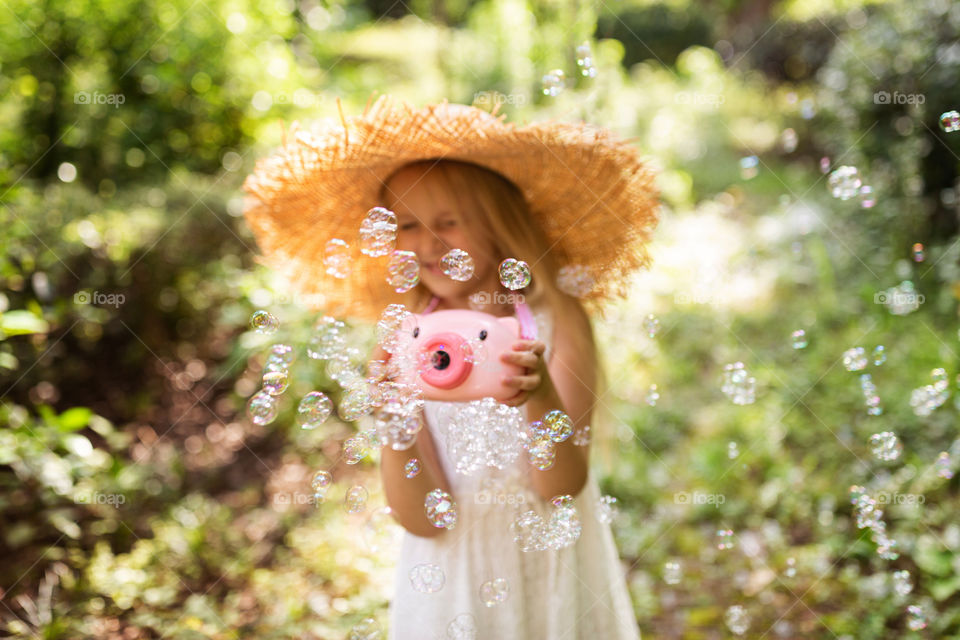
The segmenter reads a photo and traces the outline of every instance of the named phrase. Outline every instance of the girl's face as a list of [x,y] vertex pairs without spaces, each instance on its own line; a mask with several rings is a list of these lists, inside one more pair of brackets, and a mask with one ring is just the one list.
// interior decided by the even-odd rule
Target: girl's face
[[[496,284],[495,267],[492,260],[493,249],[468,230],[461,215],[470,215],[470,211],[463,209],[472,206],[467,199],[459,200],[451,195],[435,173],[425,173],[425,168],[407,167],[395,174],[388,183],[388,206],[396,213],[398,220],[397,249],[415,252],[421,264],[421,282],[439,298],[462,298],[480,290],[495,291],[491,286],[491,278]],[[456,281],[443,273],[440,267],[440,259],[453,248],[464,250],[473,258],[475,269],[473,277],[465,282]]]

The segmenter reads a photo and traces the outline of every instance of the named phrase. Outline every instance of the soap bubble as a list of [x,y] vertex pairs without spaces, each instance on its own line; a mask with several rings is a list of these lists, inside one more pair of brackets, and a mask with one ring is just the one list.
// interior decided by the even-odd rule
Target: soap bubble
[[380,640],[382,636],[381,628],[374,618],[365,618],[352,627],[348,636],[348,640]]
[[354,485],[347,490],[344,499],[344,507],[348,513],[359,513],[365,509],[368,496],[367,490],[361,485]]
[[397,218],[394,212],[382,207],[374,207],[368,211],[360,227],[360,251],[366,255],[374,257],[384,256],[390,253],[395,246],[397,234]]
[[573,498],[568,495],[554,497],[551,502],[554,508],[547,526],[547,543],[550,549],[558,550],[567,547],[575,543],[580,536],[582,528],[577,511],[573,503]]
[[473,364],[482,364],[487,360],[488,352],[485,341],[473,336],[465,342],[461,343],[461,349],[465,362]]
[[733,401],[734,404],[741,405],[752,404],[755,400],[755,395],[756,383],[755,378],[749,375],[742,362],[737,362],[725,365],[724,369],[723,384],[721,389],[724,394]]
[[274,315],[267,311],[263,310],[258,310],[253,313],[250,320],[250,326],[258,333],[269,335],[275,333],[279,326],[279,321]]
[[945,112],[940,116],[939,121],[940,127],[944,132],[951,133],[960,130],[960,112],[953,110],[951,111]]
[[376,326],[377,342],[389,353],[396,353],[402,350],[413,337],[405,334],[398,336],[398,332],[413,321],[413,316],[404,304],[389,304],[384,310]]
[[853,347],[844,352],[843,357],[843,366],[849,371],[857,371],[866,368],[868,361],[864,348],[860,347]]
[[912,254],[914,262],[923,262],[925,259],[924,245],[921,243],[915,243],[912,247]]
[[397,293],[404,293],[414,288],[420,282],[420,264],[415,252],[395,250],[390,255],[387,267],[388,271],[387,281]]
[[876,366],[880,366],[885,363],[887,358],[885,348],[883,345],[879,345],[874,348],[872,354],[873,364]]
[[449,623],[446,632],[446,640],[475,640],[477,634],[476,621],[473,615],[469,613],[461,613]]
[[458,513],[456,503],[451,495],[438,488],[429,492],[426,496],[424,505],[427,518],[434,527],[440,528],[453,529],[456,525]]
[[902,445],[895,433],[889,431],[874,434],[870,437],[870,441],[873,455],[879,459],[885,461],[892,461],[898,459],[902,452]]
[[787,153],[791,153],[796,150],[798,143],[798,137],[796,131],[791,128],[786,128],[781,134],[780,140],[783,150]]
[[648,314],[643,321],[643,327],[649,337],[654,338],[659,331],[660,327],[660,321],[652,314]]
[[548,438],[532,440],[527,447],[528,457],[530,464],[539,470],[546,471],[554,466],[556,454],[556,448],[552,440]]
[[843,165],[839,167],[831,173],[828,179],[828,190],[833,197],[843,200],[848,200],[858,195],[862,182],[858,169],[856,167]]
[[543,419],[543,423],[546,427],[548,435],[553,442],[560,443],[566,440],[573,434],[574,428],[573,422],[567,414],[559,410],[552,410],[545,415]]
[[328,316],[323,316],[315,325],[306,349],[309,357],[313,359],[329,359],[345,346],[345,335],[346,326],[343,322]]
[[523,552],[537,551],[546,549],[547,539],[547,528],[540,515],[531,509],[519,514],[510,525],[511,533]]
[[743,635],[749,629],[750,623],[750,619],[744,607],[740,605],[733,605],[727,609],[724,617],[725,623],[732,632],[737,635]]
[[265,362],[264,370],[269,372],[276,371],[288,371],[295,359],[296,354],[292,347],[287,344],[276,344],[271,346],[269,354]]
[[594,286],[595,281],[588,268],[582,265],[573,264],[575,265],[567,265],[559,269],[557,277],[557,285],[560,290],[568,295],[578,298],[584,297],[590,293]]
[[911,581],[910,572],[907,570],[901,570],[893,572],[892,576],[893,586],[894,591],[899,597],[904,597],[913,591],[913,585]]
[[577,63],[580,68],[580,72],[582,76],[591,78],[596,77],[597,71],[593,61],[593,55],[589,41],[586,41],[576,47],[576,55]]
[[473,276],[475,268],[474,262],[472,258],[467,252],[460,249],[453,248],[440,259],[440,267],[444,274],[456,281],[467,281]]
[[651,384],[645,397],[645,402],[650,406],[655,406],[660,397],[658,390],[657,384]]
[[796,575],[796,562],[795,558],[791,557],[786,559],[787,567],[784,572],[786,577],[791,578]]
[[326,492],[332,482],[332,477],[330,473],[324,470],[316,471],[311,480],[311,487],[314,493],[314,497],[317,503],[323,502],[325,498]]
[[554,69],[543,75],[541,81],[543,94],[551,97],[555,97],[563,91],[565,84],[565,73],[560,69]]
[[944,451],[939,454],[935,464],[938,476],[945,479],[951,479],[954,475],[951,458],[949,452]]
[[448,453],[458,473],[469,475],[485,467],[504,468],[514,463],[520,452],[520,439],[523,428],[523,418],[521,409],[502,404],[490,396],[458,406],[448,424],[446,439]]
[[418,399],[404,400],[397,398],[395,390],[388,387],[388,391],[381,407],[376,416],[375,426],[379,439],[383,444],[396,451],[408,449],[413,445],[419,432],[423,426],[421,415],[422,402]]
[[365,376],[365,366],[362,353],[355,347],[347,347],[336,353],[326,361],[325,371],[327,375],[345,389],[363,381]]
[[526,262],[510,258],[502,261],[499,266],[499,276],[501,284],[509,290],[518,290],[528,286],[531,281],[531,275],[529,267]]
[[254,424],[261,426],[268,424],[276,418],[278,411],[278,406],[276,398],[268,392],[261,390],[254,394],[247,403],[247,415]]
[[876,200],[874,189],[869,185],[862,185],[858,191],[858,196],[860,207],[864,209],[869,209],[875,206]]
[[412,478],[419,474],[421,470],[421,466],[420,461],[416,458],[410,458],[405,464],[404,468],[405,478]]
[[923,417],[928,416],[935,410],[945,403],[949,396],[948,383],[945,371],[941,367],[930,372],[934,383],[913,390],[910,399],[910,404],[915,415]]
[[727,451],[728,459],[736,459],[740,454],[737,442],[731,440],[728,444]]
[[598,500],[597,509],[597,518],[601,523],[608,524],[614,520],[617,514],[616,503],[617,505],[617,499],[612,496],[604,495]]
[[360,381],[350,386],[346,391],[341,398],[338,410],[338,414],[340,418],[347,422],[355,421],[373,411],[373,403],[370,391],[370,385],[364,381]]
[[343,451],[343,456],[347,464],[352,465],[359,463],[364,458],[368,455],[367,445],[369,445],[364,438],[358,436],[354,436],[347,439],[344,444]]
[[348,243],[339,238],[335,238],[328,241],[325,246],[324,257],[324,263],[326,267],[326,273],[336,278],[343,279],[347,278],[351,272],[351,264],[350,249]]
[[872,380],[871,374],[863,374],[860,376],[861,388],[864,396],[868,415],[881,415],[883,412],[880,399],[876,391],[876,387]]
[[741,158],[739,163],[740,165],[740,175],[743,180],[748,180],[754,178],[757,174],[759,161],[757,156],[753,155]]
[[289,374],[285,371],[266,371],[263,376],[262,381],[263,390],[273,396],[279,396],[289,387]]
[[679,584],[682,578],[682,567],[680,562],[675,560],[665,562],[663,570],[663,579],[666,584],[671,585]]
[[487,607],[492,607],[505,601],[509,594],[509,590],[507,580],[503,578],[496,578],[496,579],[484,582],[481,586],[479,592],[481,601]]
[[445,576],[443,571],[439,565],[430,563],[425,563],[414,566],[409,573],[409,578],[413,589],[418,592],[423,593],[434,593],[440,590],[444,586],[445,580]]
[[819,164],[819,168],[822,174],[826,174],[829,172],[831,164],[829,157],[824,156],[820,159]]
[[797,350],[805,348],[808,344],[808,340],[804,329],[799,329],[794,331],[791,335],[792,347]]
[[733,531],[730,529],[720,529],[716,531],[716,545],[717,549],[722,550],[732,549],[735,545],[735,541],[733,537]]
[[590,444],[591,440],[591,430],[590,425],[585,425],[575,431],[572,440],[573,444],[577,446],[586,446]]
[[907,623],[908,628],[913,631],[918,631],[927,627],[927,622],[924,610],[920,605],[911,605],[907,607],[908,616]]

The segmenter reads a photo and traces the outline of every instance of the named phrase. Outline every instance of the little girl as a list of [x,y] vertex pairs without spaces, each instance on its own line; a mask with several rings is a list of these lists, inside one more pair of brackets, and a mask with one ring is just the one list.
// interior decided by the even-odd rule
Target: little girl
[[[468,475],[458,472],[447,445],[451,416],[466,403],[425,401],[422,416],[424,425],[409,449],[382,448],[381,471],[387,503],[405,531],[398,563],[389,632],[395,640],[446,638],[516,639],[635,639],[639,632],[597,483],[588,468],[589,430],[600,373],[591,328],[582,300],[595,304],[612,295],[628,273],[649,261],[644,247],[657,216],[652,177],[630,146],[584,124],[548,123],[516,128],[477,109],[444,103],[405,113],[381,99],[371,114],[309,135],[298,134],[297,142],[258,170],[245,186],[261,202],[246,212],[267,258],[261,261],[284,269],[303,291],[317,291],[305,279],[319,277],[308,239],[276,243],[281,228],[328,237],[346,237],[346,215],[317,224],[316,210],[353,215],[379,205],[394,211],[399,222],[395,249],[414,252],[420,261],[420,282],[400,298],[383,286],[384,266],[356,255],[347,287],[323,289],[333,306],[370,316],[394,301],[419,314],[448,309],[474,309],[498,316],[517,315],[533,339],[518,339],[499,361],[522,368],[522,374],[502,378],[517,393],[503,403],[520,409],[527,425],[558,409],[573,421],[573,435],[554,445],[552,464],[534,464],[524,451],[513,464]],[[424,498],[438,488],[451,495],[457,506],[456,526],[440,529],[426,517]],[[501,284],[497,266],[508,257],[528,262],[532,276],[529,286],[512,293]],[[453,248],[463,250],[474,260],[474,275],[464,283],[450,278],[440,267],[440,259]],[[420,471],[412,476],[404,470],[411,458],[419,461]],[[371,358],[385,360],[391,356],[378,346]]]

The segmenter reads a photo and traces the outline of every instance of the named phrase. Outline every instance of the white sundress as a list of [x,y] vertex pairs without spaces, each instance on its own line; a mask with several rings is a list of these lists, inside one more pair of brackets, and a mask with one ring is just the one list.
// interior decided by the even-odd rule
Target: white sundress
[[[522,552],[509,527],[518,514],[532,508],[547,522],[553,505],[539,497],[528,483],[528,461],[522,450],[514,465],[502,470],[490,468],[469,476],[457,473],[446,448],[444,414],[463,403],[425,401],[425,418],[458,508],[456,527],[430,539],[403,531],[390,614],[389,640],[440,640],[470,638],[486,640],[639,640],[640,634],[610,527],[597,519],[599,488],[591,472],[583,491],[573,500],[583,528],[576,543],[563,549]],[[409,571],[420,564],[437,564],[444,572],[444,585],[437,592],[423,593],[413,589]],[[480,599],[481,584],[501,577],[507,581],[507,599],[489,607]],[[534,312],[539,337],[547,346],[544,356],[548,362],[551,351],[552,323],[549,314]]]

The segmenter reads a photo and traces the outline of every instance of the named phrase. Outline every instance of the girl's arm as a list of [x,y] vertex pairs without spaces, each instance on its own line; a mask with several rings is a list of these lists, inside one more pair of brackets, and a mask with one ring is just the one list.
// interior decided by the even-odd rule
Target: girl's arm
[[[590,424],[593,407],[597,400],[595,393],[597,361],[591,326],[585,314],[581,311],[565,315],[564,331],[555,331],[554,345],[550,362],[544,366],[542,356],[544,345],[538,341],[532,351],[537,357],[538,363],[528,375],[516,377],[511,384],[530,391],[525,399],[530,420],[540,419],[548,412],[555,409],[563,410],[574,422],[575,432]],[[577,496],[586,484],[588,472],[589,446],[574,445],[572,437],[555,445],[556,457],[552,468],[543,471],[530,466],[532,484],[539,495],[545,500],[560,495]],[[532,360],[513,359],[505,354],[508,361],[529,367]],[[518,398],[520,404],[525,400],[521,394]],[[579,334],[583,341],[574,339]],[[590,345],[586,350],[579,345]]]
[[[386,499],[394,517],[406,530],[415,535],[423,537],[435,537],[445,530],[433,526],[426,516],[424,503],[427,493],[438,488],[450,493],[450,488],[439,462],[433,441],[421,410],[420,417],[424,425],[410,449],[397,451],[387,446],[381,448],[381,475]],[[420,461],[421,469],[420,473],[411,479],[406,477],[404,467],[410,458],[416,458]],[[372,354],[371,359],[387,360],[391,355],[378,346]]]

